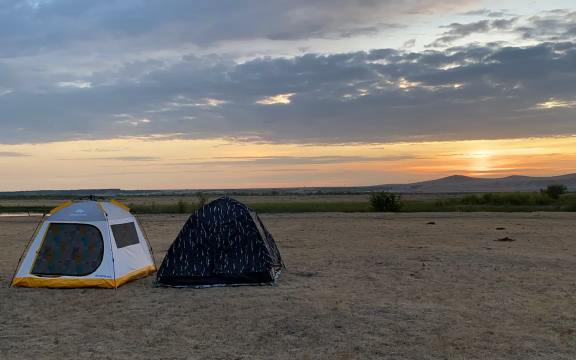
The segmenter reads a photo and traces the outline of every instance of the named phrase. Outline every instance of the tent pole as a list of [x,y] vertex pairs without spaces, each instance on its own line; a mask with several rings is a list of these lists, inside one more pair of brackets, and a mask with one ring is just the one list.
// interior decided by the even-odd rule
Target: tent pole
[[98,204],[102,210],[105,216],[107,224],[107,228],[109,236],[110,249],[112,258],[113,271],[114,281],[114,289],[117,290],[116,279],[115,269],[114,254],[113,247],[111,239],[111,234],[110,230],[111,228],[109,222],[108,215],[98,201]]
[[143,233],[148,246],[152,256],[155,267],[156,267],[156,262],[152,246],[151,245],[146,232],[138,215],[139,214],[134,213],[134,215],[139,225],[139,226]]
[[107,226],[109,235],[110,251],[111,251],[113,270],[114,282],[114,286],[115,290],[117,290],[116,277],[115,271],[115,267],[114,254],[113,247],[111,239],[111,234],[110,230],[111,228],[109,222],[107,213],[105,213],[106,217]]
[[[156,262],[154,253],[146,232],[139,217],[137,213],[134,212],[135,219],[136,219],[139,225],[139,226],[143,233],[146,241],[148,245],[150,253],[151,253],[153,260],[155,268],[156,268]],[[153,287],[156,287],[158,282],[157,278]]]
[[113,272],[114,280],[114,288],[117,289],[116,282],[115,268],[113,247],[111,239],[111,231],[110,233],[111,228],[109,222],[108,215],[107,213],[102,206],[99,201],[98,202],[91,194],[90,199],[90,200],[95,201],[97,201],[97,203],[100,208],[104,214],[107,224],[107,228],[109,236],[110,249],[112,257]]
[[45,213],[36,227],[26,247],[19,260],[15,271],[11,280],[9,284],[9,288],[11,288],[13,282],[21,264],[21,262],[23,258],[27,252],[28,247],[29,249],[30,244],[35,237],[36,233],[38,229],[42,223],[46,215],[46,213]]

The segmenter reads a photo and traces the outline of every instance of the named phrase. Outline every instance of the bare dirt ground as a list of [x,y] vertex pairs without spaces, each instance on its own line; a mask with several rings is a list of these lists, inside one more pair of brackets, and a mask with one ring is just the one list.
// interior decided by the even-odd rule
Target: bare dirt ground
[[[576,214],[565,213],[527,214],[332,214],[263,215],[262,219],[276,239],[287,267],[276,287],[217,288],[200,290],[152,288],[154,278],[150,277],[127,284],[117,290],[95,289],[76,289],[66,290],[7,288],[16,264],[39,218],[0,218],[0,359],[396,359],[576,359]],[[187,216],[151,215],[141,217],[153,246],[158,266]],[[515,242],[494,242],[503,237],[513,238]]]

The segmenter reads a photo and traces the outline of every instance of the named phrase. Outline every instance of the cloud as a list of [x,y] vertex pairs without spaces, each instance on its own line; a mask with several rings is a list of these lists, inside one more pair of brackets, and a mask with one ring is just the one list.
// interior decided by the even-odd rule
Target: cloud
[[[576,134],[572,108],[565,106],[576,99],[575,80],[576,42],[569,36],[574,19],[572,13],[553,13],[533,18],[523,25],[537,25],[543,40],[530,41],[529,46],[507,46],[503,43],[471,44],[418,51],[416,47],[339,53],[309,53],[291,57],[264,57],[238,59],[228,54],[192,55],[152,59],[129,60],[105,70],[76,74],[65,65],[58,73],[39,74],[29,69],[27,73],[13,61],[0,61],[0,82],[11,92],[1,93],[0,143],[12,144],[139,137],[152,140],[179,139],[220,139],[248,143],[336,144],[479,139],[565,135]],[[495,19],[466,24],[453,23],[447,27],[446,36],[465,37],[477,32],[499,30],[519,32],[512,19]],[[90,14],[108,3],[74,7],[76,12]],[[357,11],[363,14],[374,7],[368,3]],[[345,28],[340,24],[331,26],[329,30]],[[58,86],[63,83],[83,86]],[[307,15],[297,11],[298,18]]]
[[362,36],[373,36],[379,34],[381,31],[391,29],[399,29],[406,28],[406,25],[394,23],[384,24],[386,23],[381,23],[374,26],[343,29],[326,30],[319,26],[310,26],[306,28],[300,28],[295,31],[288,31],[272,34],[267,36],[267,39],[274,40],[298,40],[312,38],[337,39],[346,38],[352,38]]
[[530,17],[525,25],[519,27],[515,30],[525,39],[528,39],[540,41],[566,41],[576,39],[576,11],[571,12],[567,12],[563,10],[558,10],[554,11],[544,12],[538,15]]
[[100,153],[113,152],[118,152],[126,150],[130,149],[129,148],[123,147],[112,147],[110,148],[103,148],[87,149],[81,150],[84,152],[96,152]]
[[492,30],[505,30],[509,29],[517,22],[518,18],[513,18],[511,19],[500,19],[491,21],[485,20],[467,24],[453,23],[447,26],[441,26],[441,28],[448,28],[449,30],[442,34],[444,35],[436,40],[428,47],[441,47],[450,45],[456,41],[477,33],[486,33]]
[[353,156],[327,156],[305,157],[281,156],[273,156],[271,157],[215,157],[214,160],[223,160],[232,162],[236,162],[260,164],[334,164],[338,163],[379,162],[401,161],[415,158],[412,156],[399,156],[377,157]]
[[539,110],[558,108],[572,108],[576,109],[576,100],[569,100],[557,99],[551,98],[550,100],[543,103],[538,104],[534,107],[529,109],[541,109]]
[[222,165],[317,165],[334,164],[351,163],[374,162],[390,162],[414,159],[414,156],[400,156],[378,157],[350,156],[326,156],[304,157],[282,156],[270,156],[268,157],[214,157],[212,161],[172,163],[166,165],[188,166],[195,165],[207,165],[211,166]]
[[97,158],[81,159],[84,160],[105,160],[120,161],[133,162],[137,162],[144,161],[142,162],[155,161],[159,159],[155,157],[146,157],[130,156],[126,156],[124,157],[109,157]]
[[273,96],[267,97],[264,99],[256,101],[256,103],[265,105],[284,104],[288,104],[291,102],[290,97],[294,95],[294,93],[290,93],[292,94],[281,94]]
[[411,48],[415,46],[416,44],[416,39],[411,39],[407,41],[403,44],[403,48]]
[[554,10],[549,10],[543,11],[543,13],[556,14],[567,14],[573,11],[574,10],[566,9],[552,9]]
[[250,171],[259,172],[307,172],[316,172],[320,170],[316,169],[310,169],[292,168],[283,168],[279,169],[255,169]]
[[20,157],[31,156],[23,153],[15,152],[4,151],[0,151],[0,158],[5,157]]
[[488,17],[499,18],[509,16],[517,16],[508,12],[508,10],[494,11],[487,9],[479,9],[477,10],[473,10],[462,13],[459,15],[466,16],[483,16]]
[[32,2],[25,0],[6,0],[1,2],[0,15],[0,58],[37,55],[46,52],[57,51],[81,44],[85,50],[97,47],[101,52],[120,48],[125,52],[144,47],[148,50],[171,49],[188,45],[206,47],[222,42],[251,40],[255,39],[298,40],[312,38],[333,38],[369,35],[398,26],[395,21],[409,10],[426,11],[433,8],[454,9],[464,7],[477,0],[466,0],[458,2],[451,0],[419,0],[417,4],[370,0],[303,0],[281,1],[254,0],[238,1],[232,0],[214,1],[210,0],[178,1],[151,0],[141,1],[119,0],[61,0]]

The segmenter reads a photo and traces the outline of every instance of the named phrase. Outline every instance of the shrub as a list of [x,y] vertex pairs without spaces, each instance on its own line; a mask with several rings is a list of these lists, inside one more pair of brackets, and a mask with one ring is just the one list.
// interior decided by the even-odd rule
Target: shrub
[[479,195],[466,195],[462,200],[462,204],[467,205],[481,205],[484,203],[484,199],[483,198],[478,196]]
[[489,204],[493,203],[495,196],[495,194],[491,193],[486,193],[484,194],[483,195],[483,199],[485,203]]
[[202,207],[208,203],[209,198],[204,192],[200,191],[199,190],[196,194],[197,200],[197,208],[198,208]]
[[532,204],[533,200],[533,197],[528,193],[514,193],[510,194],[505,194],[508,196],[503,196],[508,200],[506,201],[508,205],[516,206],[527,205],[534,205]]
[[555,203],[555,200],[545,194],[533,194],[534,196],[535,201],[535,205],[541,205],[539,206],[546,205],[551,205]]
[[437,200],[434,202],[434,206],[438,208],[444,207],[444,206],[448,205],[447,202],[446,202],[442,200]]
[[560,198],[560,196],[567,193],[568,191],[567,186],[562,184],[553,184],[548,186],[546,190],[542,189],[540,193],[548,195],[551,198],[556,200]]
[[375,192],[370,196],[369,200],[372,210],[380,212],[400,212],[403,206],[402,200],[402,196],[389,192],[383,191],[381,192]]
[[183,198],[182,198],[178,200],[176,204],[177,212],[180,213],[187,213],[189,206],[188,202]]
[[553,205],[556,201],[545,194],[531,193],[523,193],[518,192],[514,193],[486,193],[480,196],[478,195],[467,195],[460,200],[460,204],[465,205],[479,205],[502,206],[542,206]]

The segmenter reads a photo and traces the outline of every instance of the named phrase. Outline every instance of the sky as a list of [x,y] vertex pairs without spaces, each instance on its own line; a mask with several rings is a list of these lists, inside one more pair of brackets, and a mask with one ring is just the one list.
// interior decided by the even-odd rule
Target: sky
[[456,174],[490,177],[514,175],[550,176],[576,172],[576,5],[573,0],[295,0],[0,0],[0,191],[105,188],[140,189],[195,189],[321,186],[352,186],[415,182]]

